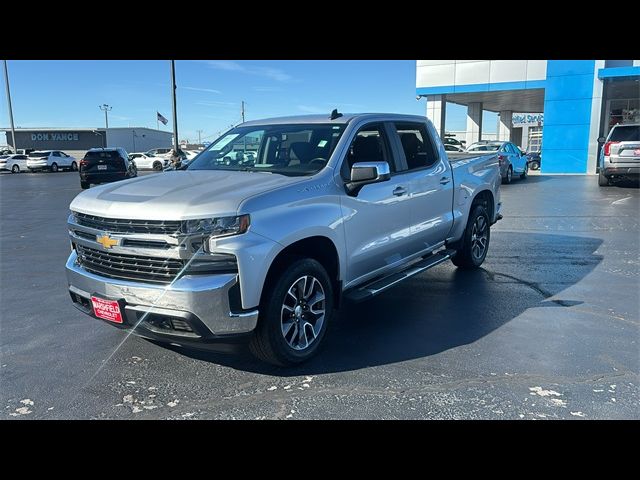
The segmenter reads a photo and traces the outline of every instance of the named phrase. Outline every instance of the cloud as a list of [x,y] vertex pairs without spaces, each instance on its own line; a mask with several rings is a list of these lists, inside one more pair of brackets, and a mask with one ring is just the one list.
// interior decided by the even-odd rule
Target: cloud
[[222,92],[218,90],[214,89],[186,86],[181,86],[183,87],[178,87],[180,88],[188,90],[203,92],[213,93],[217,94],[221,94]]
[[212,68],[227,71],[231,71],[251,75],[259,76],[282,82],[292,81],[293,77],[282,70],[277,68],[251,65],[246,65],[231,61],[210,60],[205,62]]
[[204,101],[200,102],[196,102],[196,105],[207,106],[211,107],[214,106],[227,106],[225,107],[237,106],[238,104],[233,102],[215,101]]
[[298,110],[299,110],[306,113],[316,114],[323,113],[327,113],[327,109],[325,108],[315,106],[303,105],[297,105]]
[[253,90],[257,92],[278,92],[283,91],[283,89],[279,87],[263,87],[259,86],[257,87],[253,87]]

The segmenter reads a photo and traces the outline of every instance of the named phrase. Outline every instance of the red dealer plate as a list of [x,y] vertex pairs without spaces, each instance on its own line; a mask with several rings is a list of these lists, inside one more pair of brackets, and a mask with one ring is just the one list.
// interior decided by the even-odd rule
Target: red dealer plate
[[114,300],[108,300],[92,296],[91,299],[93,307],[94,313],[97,317],[103,319],[116,323],[122,324],[123,321],[118,302]]

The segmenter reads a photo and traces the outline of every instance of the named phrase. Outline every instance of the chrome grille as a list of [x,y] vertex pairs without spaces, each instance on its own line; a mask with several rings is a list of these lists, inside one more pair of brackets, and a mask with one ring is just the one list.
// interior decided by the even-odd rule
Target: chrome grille
[[107,277],[126,280],[141,280],[146,282],[167,284],[174,280],[184,265],[182,261],[174,259],[164,259],[152,257],[128,255],[98,250],[90,248],[77,244],[76,248],[80,265],[90,272]]
[[143,220],[113,219],[74,212],[76,222],[80,225],[105,231],[112,233],[133,233],[174,235],[180,233],[181,221]]

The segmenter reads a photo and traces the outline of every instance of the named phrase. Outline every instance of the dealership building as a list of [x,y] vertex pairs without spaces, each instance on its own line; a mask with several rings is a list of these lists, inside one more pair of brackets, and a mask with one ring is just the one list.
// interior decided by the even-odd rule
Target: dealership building
[[[122,128],[15,128],[15,148],[22,149],[51,150],[60,150],[74,156],[82,156],[89,149],[99,147],[122,147],[128,152],[142,152],[155,148],[171,148],[173,136],[172,132],[140,127],[126,127]],[[14,147],[11,129],[0,129],[5,132],[8,145]]]
[[416,68],[416,94],[427,99],[426,113],[441,134],[445,134],[446,106],[448,102],[467,106],[467,126],[464,134],[467,145],[482,139],[482,112],[486,110],[498,113],[497,140],[510,140],[531,151],[540,148],[542,173],[595,174],[600,146],[597,138],[605,137],[613,126],[619,123],[640,123],[640,60],[418,60]]

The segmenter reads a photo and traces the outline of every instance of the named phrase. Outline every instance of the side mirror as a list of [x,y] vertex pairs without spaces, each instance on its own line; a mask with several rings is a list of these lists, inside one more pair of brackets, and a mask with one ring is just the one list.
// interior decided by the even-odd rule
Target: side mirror
[[356,196],[358,193],[365,185],[382,182],[386,181],[390,179],[390,168],[388,163],[383,161],[377,162],[362,162],[356,163],[351,167],[350,182],[346,183],[345,187],[348,195],[352,196]]
[[605,143],[606,138],[604,137],[599,137],[597,140],[598,143]]

